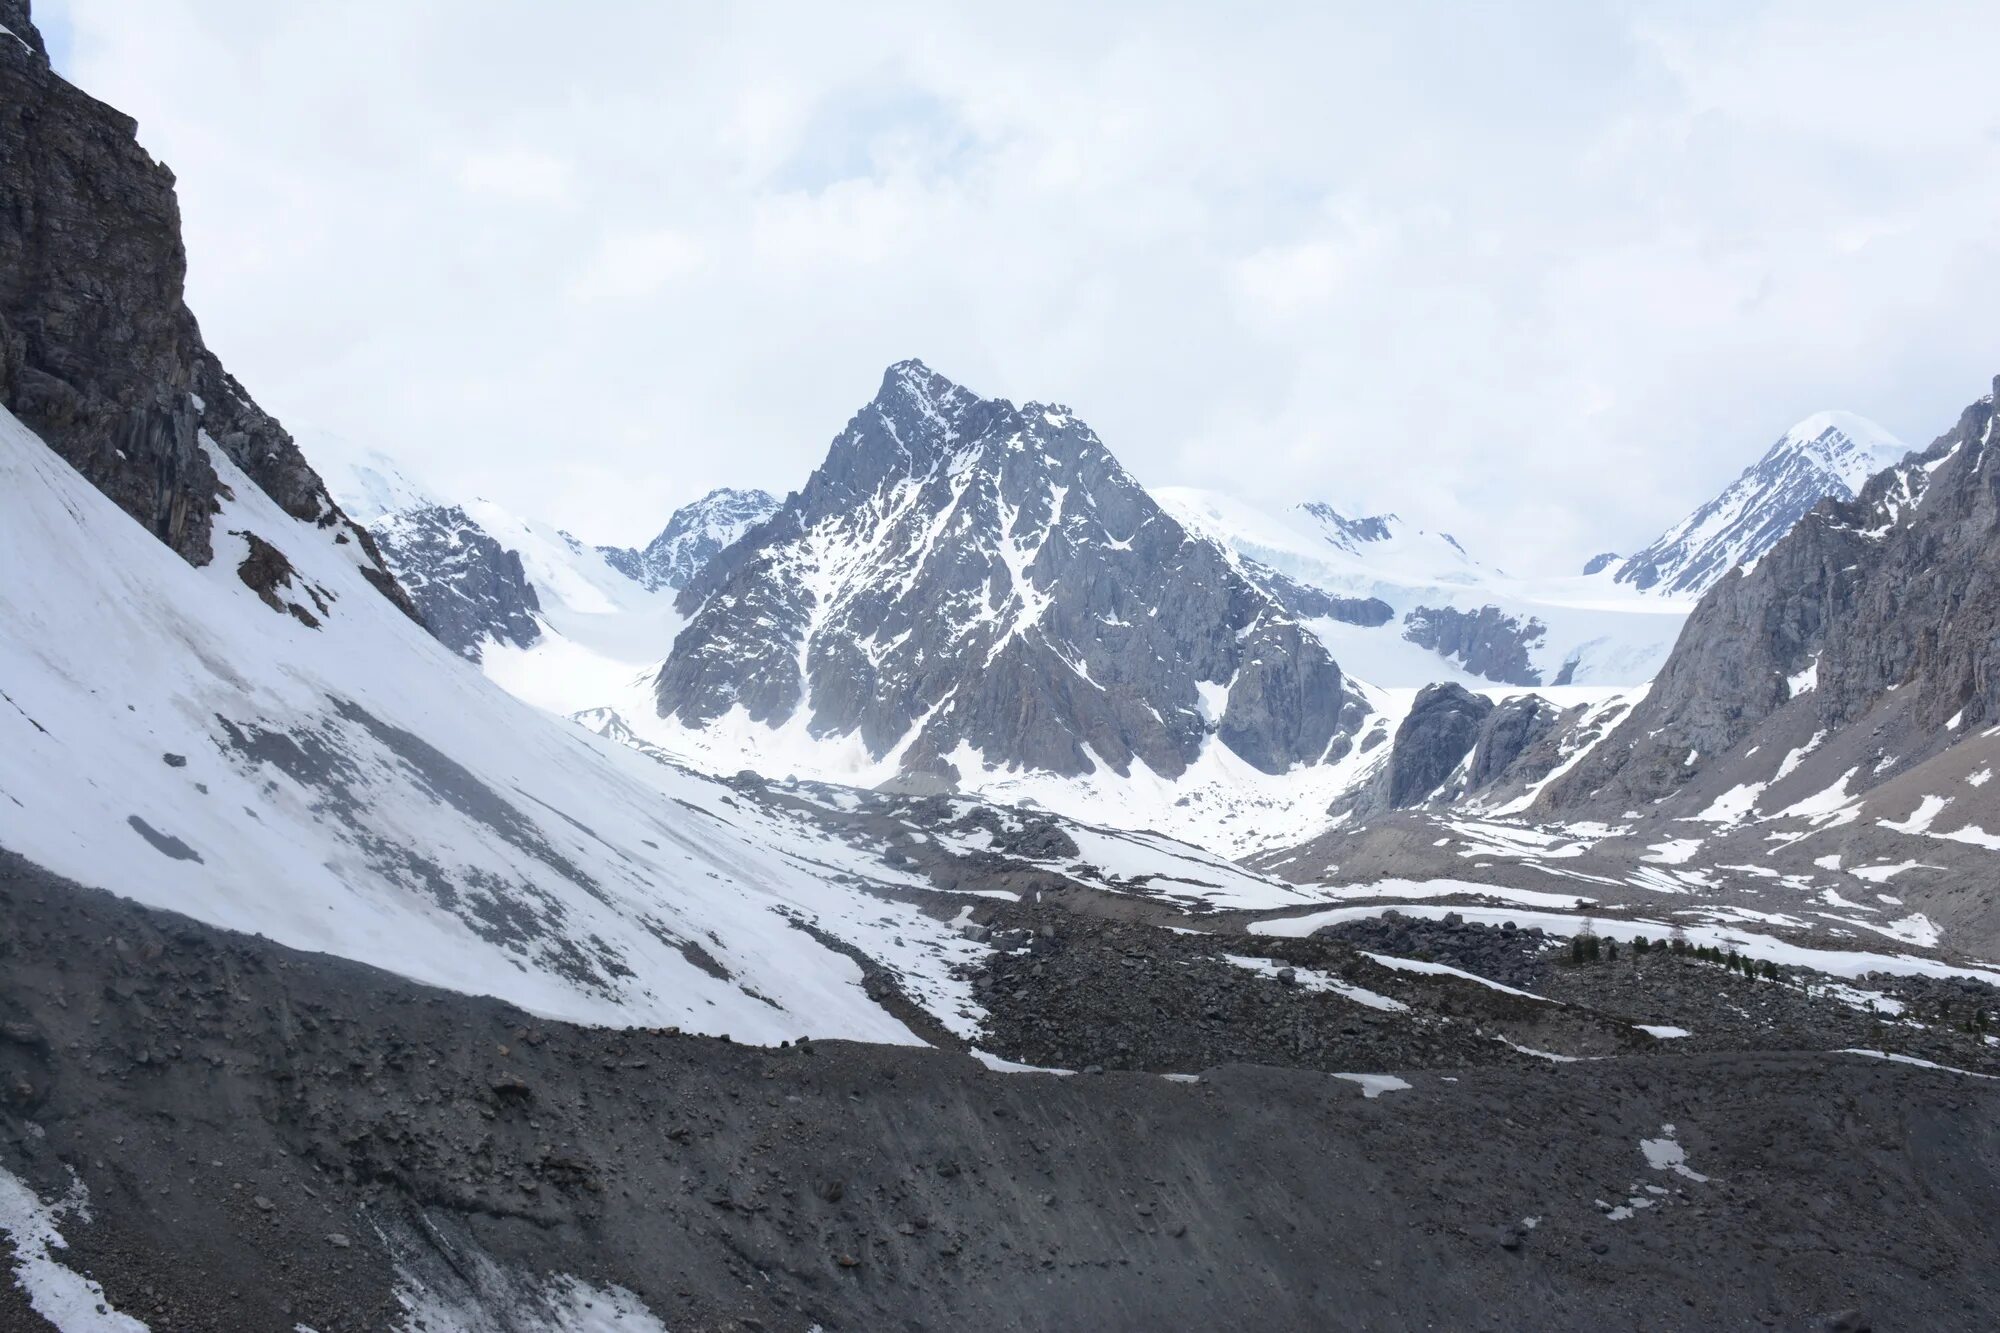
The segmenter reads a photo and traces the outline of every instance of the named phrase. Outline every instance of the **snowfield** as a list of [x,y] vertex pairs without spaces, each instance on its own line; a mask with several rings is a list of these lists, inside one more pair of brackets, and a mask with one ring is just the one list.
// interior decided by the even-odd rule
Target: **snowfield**
[[1344,598],[1378,598],[1395,610],[1388,623],[1371,627],[1324,619],[1309,622],[1346,673],[1382,688],[1412,688],[1447,680],[1478,689],[1494,683],[1405,638],[1405,615],[1421,606],[1476,611],[1489,605],[1514,618],[1540,621],[1545,631],[1528,656],[1544,685],[1562,679],[1569,664],[1567,683],[1629,687],[1649,681],[1670,650],[1693,603],[1651,596],[1592,577],[1521,579],[1475,561],[1455,540],[1386,514],[1365,537],[1346,532],[1301,507],[1276,514],[1216,492],[1168,486],[1152,492],[1159,503],[1191,530],[1202,533],[1233,554],[1313,588]]
[[[796,926],[810,926],[885,963],[946,1026],[971,1032],[980,1013],[952,969],[983,951],[956,929],[873,889],[922,887],[797,818],[755,807],[718,784],[658,763],[517,701],[447,650],[372,589],[328,532],[285,515],[216,448],[209,452],[231,495],[216,520],[216,559],[192,569],[129,519],[8,414],[0,417],[0,759],[0,843],[61,874],[167,909],[300,948],[360,959],[435,985],[499,996],[541,1015],[595,1023],[669,1025],[763,1043],[809,1035],[911,1044],[917,1037],[865,995],[856,962]],[[247,550],[251,532],[283,551],[294,571],[279,596],[319,623],[270,609],[236,574]]]

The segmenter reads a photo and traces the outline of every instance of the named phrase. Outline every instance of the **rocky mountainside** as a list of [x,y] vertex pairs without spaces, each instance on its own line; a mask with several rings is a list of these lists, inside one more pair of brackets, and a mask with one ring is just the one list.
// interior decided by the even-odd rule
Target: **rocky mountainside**
[[[446,498],[384,452],[316,431],[305,448],[343,507],[373,534],[388,565],[415,599],[422,621],[438,638],[515,693],[562,716],[607,701],[640,674],[654,669],[679,626],[667,584],[648,585],[645,565],[624,560],[616,548],[592,547],[552,525],[526,520],[483,498]],[[653,544],[682,568],[692,568],[729,529],[728,504],[719,511],[703,500],[676,513],[668,530],[684,539]]]
[[762,490],[720,488],[675,511],[662,532],[643,548],[598,547],[607,562],[650,591],[681,588],[724,549],[772,516],[780,502]]
[[656,683],[659,716],[696,731],[730,720],[755,743],[847,741],[876,763],[890,758],[909,780],[952,781],[984,768],[1029,768],[1064,776],[1144,766],[1171,779],[1193,763],[1210,737],[1264,773],[1324,760],[1367,711],[1324,646],[1210,542],[1188,532],[1127,473],[1086,425],[1061,406],[981,398],[913,360],[890,367],[875,398],[854,417],[808,482],[772,518],[718,557],[682,589],[678,607],[689,617]]
[[[0,1281],[0,1326],[27,1330],[504,1329],[535,1333],[922,1326],[1029,1330],[1240,1326],[1246,1309],[1271,1328],[1726,1328],[1834,1329],[1991,1327],[2000,1158],[1991,1127],[2000,1085],[1959,1073],[1977,1042],[1940,1027],[1912,1031],[1895,1060],[1826,1051],[1868,1041],[1883,1025],[1858,1009],[1666,951],[1577,966],[1542,933],[1387,920],[1301,939],[1224,937],[967,900],[1000,933],[1029,940],[984,971],[1014,1061],[816,1039],[761,1047],[661,1030],[576,1025],[122,903],[0,857],[0,1087],[0,1235],[14,1235],[14,1281]],[[1030,1052],[1099,1057],[1077,1077],[1032,1070]],[[1494,1152],[1494,1127],[1541,1126]]]
[[[1874,422],[1847,412],[1821,412],[1798,423],[1726,489],[1614,568],[1613,581],[1674,597],[1700,597],[1734,566],[1753,564],[1824,498],[1853,499],[1871,476],[1903,460],[1908,448]],[[1616,558],[1599,556],[1583,572],[1590,576],[1606,570]]]
[[[132,122],[71,90],[21,42],[0,38],[1,132],[9,181],[28,186],[1,215],[9,392],[51,437],[0,409],[0,651],[0,846],[45,867],[173,911],[469,991],[499,991],[541,1013],[790,1037],[815,1025],[888,1042],[915,1038],[863,988],[851,952],[934,961],[968,947],[939,924],[857,887],[907,879],[889,866],[865,875],[849,845],[782,811],[747,816],[731,788],[672,769],[525,706],[481,677],[411,621],[408,599],[289,439],[202,350],[182,301],[171,177],[132,143]],[[585,547],[531,530],[507,531],[469,505],[469,517],[501,537],[531,581]],[[829,913],[828,879],[837,875],[847,908]],[[462,532],[412,538],[463,550]],[[14,33],[29,31],[17,6],[0,13]]]
[[385,515],[370,525],[386,561],[413,598],[421,621],[442,643],[475,662],[482,658],[484,645],[494,641],[528,649],[541,637],[539,598],[524,569],[519,552],[501,546],[459,506],[426,505]]
[[1725,576],[1704,597],[1648,695],[1617,734],[1547,794],[1558,807],[1659,801],[1729,757],[1768,720],[1793,705],[1827,733],[1839,733],[1889,708],[1898,733],[1896,763],[1873,766],[1856,787],[1865,787],[1990,723],[2000,699],[1990,652],[2000,628],[1992,534],[2000,528],[1992,477],[1997,464],[1990,446],[1991,396],[1968,406],[1956,426],[1924,452],[1866,482],[1856,497],[1822,500],[1750,569]]
[[0,210],[0,403],[165,545],[198,567],[215,558],[214,521],[222,491],[208,452],[211,443],[294,519],[316,526],[381,593],[410,615],[415,611],[380,559],[371,536],[346,518],[282,427],[262,411],[208,349],[182,295],[185,264],[172,173],[137,144],[133,120],[79,91],[52,70],[22,0],[8,0],[0,17],[16,39],[0,41],[0,179],[7,180],[10,206]]
[[[1665,667],[1647,690],[1562,709],[1525,698],[1487,710],[1479,700],[1425,691],[1388,746],[1337,807],[1335,829],[1283,857],[1289,875],[1457,875],[1539,889],[1552,875],[1586,882],[1601,900],[1670,892],[1688,920],[1757,921],[1772,929],[1825,931],[1858,944],[1879,937],[1986,952],[2000,950],[2000,905],[1989,890],[1991,855],[2000,848],[2000,717],[1993,644],[2000,643],[2000,574],[1992,536],[2000,529],[2000,458],[1992,446],[1993,397],[1975,401],[1933,446],[1868,481],[1853,499],[1825,498],[1751,567],[1731,570],[1701,599]],[[1500,720],[1509,708],[1534,709],[1501,745]]]

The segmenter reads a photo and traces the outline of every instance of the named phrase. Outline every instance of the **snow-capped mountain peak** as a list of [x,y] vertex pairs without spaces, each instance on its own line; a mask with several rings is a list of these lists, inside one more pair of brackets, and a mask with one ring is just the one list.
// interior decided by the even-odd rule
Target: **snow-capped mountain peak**
[[1372,516],[1350,519],[1341,514],[1331,505],[1322,501],[1308,501],[1295,506],[1297,510],[1318,525],[1328,540],[1352,552],[1360,544],[1389,540],[1392,534],[1391,525],[1400,522],[1394,514]]
[[787,758],[817,749],[821,772],[836,745],[853,759],[848,774],[970,781],[983,769],[1035,769],[1062,775],[1131,771],[1135,759],[1168,778],[1186,770],[1212,734],[1247,763],[1269,772],[1320,759],[1343,729],[1350,697],[1329,654],[1215,545],[1192,535],[1129,475],[1089,427],[1060,405],[980,397],[915,360],[890,366],[875,397],[852,417],[812,476],[769,521],[719,556],[682,590],[678,606],[690,618],[658,678],[657,715],[682,731],[742,736],[750,759],[784,739]]
[[777,510],[780,501],[758,489],[718,488],[675,511],[662,531],[645,548],[598,547],[609,564],[650,591],[665,588],[679,589],[715,556]]
[[1907,452],[1906,446],[1878,424],[1850,412],[1822,411],[1803,419],[1778,439],[1758,462],[1743,472],[1728,488],[1615,568],[1615,581],[1675,597],[1698,597],[1736,565],[1752,565],[1820,501],[1829,496],[1851,500],[1871,476],[1899,462]]
[[1408,523],[1395,513],[1349,518],[1325,502],[1311,501],[1294,507],[1324,539],[1340,549],[1359,556],[1393,548],[1408,556],[1432,557],[1431,562],[1447,567],[1457,564],[1477,564],[1456,538],[1445,532],[1431,532]]
[[446,503],[429,487],[415,478],[405,464],[380,449],[362,445],[332,432],[315,430],[301,433],[300,447],[335,499],[354,521],[371,527],[389,514]]
[[1792,427],[1772,450],[1787,449],[1812,459],[1841,479],[1851,493],[1857,493],[1871,476],[1901,461],[1909,451],[1908,446],[1873,421],[1850,412],[1828,410],[1813,414]]

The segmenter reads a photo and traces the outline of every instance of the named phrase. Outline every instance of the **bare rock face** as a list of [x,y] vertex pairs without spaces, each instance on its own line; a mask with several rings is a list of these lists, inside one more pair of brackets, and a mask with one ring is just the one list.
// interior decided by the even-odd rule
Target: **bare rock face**
[[1480,741],[1482,727],[1496,706],[1453,682],[1424,687],[1396,732],[1390,764],[1388,800],[1391,809],[1412,807],[1443,786]]
[[1598,804],[1621,809],[1669,795],[1749,739],[1767,718],[1799,697],[1829,731],[1852,725],[1894,691],[1933,751],[1950,742],[1943,724],[1961,713],[1965,734],[2000,716],[2000,464],[1988,437],[1995,409],[1990,396],[1968,407],[1955,427],[1924,452],[1873,477],[1853,500],[1823,500],[1748,571],[1733,570],[1704,596],[1648,695],[1619,728],[1543,796],[1552,809]]
[[1558,729],[1562,715],[1557,707],[1539,696],[1525,695],[1507,699],[1495,706],[1485,720],[1468,770],[1466,784],[1468,791],[1479,791],[1506,777],[1524,757]]
[[1405,615],[1404,639],[1460,663],[1468,673],[1505,684],[1530,685],[1542,684],[1539,671],[1531,664],[1530,650],[1543,642],[1547,628],[1536,618],[1509,615],[1490,604],[1471,612],[1451,607],[1416,607]]
[[185,269],[172,174],[138,146],[135,121],[75,89],[51,70],[23,3],[11,0],[0,19],[20,40],[0,39],[0,178],[7,182],[8,205],[0,211],[0,401],[141,524],[194,564],[211,558],[210,521],[217,479],[196,441],[198,410],[191,398],[201,341],[194,320],[180,300]]
[[52,70],[23,0],[5,0],[0,19],[15,39],[0,38],[0,179],[7,182],[6,206],[0,208],[0,401],[114,502],[193,565],[211,560],[217,476],[200,442],[203,432],[292,516],[332,529],[360,547],[372,582],[408,613],[414,610],[381,563],[369,534],[347,522],[281,425],[261,411],[207,349],[183,298],[185,268],[173,174],[138,145],[134,120],[75,89]]
[[1123,775],[1136,759],[1166,777],[1181,774],[1211,735],[1264,772],[1321,760],[1366,711],[1323,646],[1271,594],[1238,571],[1218,546],[1185,530],[1122,468],[1088,427],[1062,406],[981,398],[913,360],[889,368],[877,397],[850,421],[808,483],[765,522],[718,555],[683,587],[678,605],[690,617],[657,681],[660,714],[700,728],[740,706],[752,721],[780,726],[802,711],[814,737],[856,736],[876,758],[900,748],[902,771],[952,781],[963,745],[992,763],[1076,776],[1104,765]]
[[502,546],[458,506],[433,505],[399,512],[376,522],[375,533],[388,562],[413,599],[422,623],[444,644],[471,661],[481,660],[484,645],[490,641],[526,648],[541,639],[540,602],[518,552]]

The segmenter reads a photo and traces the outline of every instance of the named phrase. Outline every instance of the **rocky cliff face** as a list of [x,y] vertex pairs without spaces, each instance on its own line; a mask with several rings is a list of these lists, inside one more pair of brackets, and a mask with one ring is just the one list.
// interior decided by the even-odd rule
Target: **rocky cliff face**
[[912,360],[889,368],[878,394],[835,440],[824,463],[769,521],[720,554],[681,591],[680,608],[690,617],[657,681],[660,715],[699,729],[740,708],[750,721],[778,728],[798,716],[812,738],[855,737],[875,759],[897,752],[903,771],[951,779],[968,746],[990,764],[1078,776],[1102,765],[1125,774],[1136,759],[1168,777],[1182,773],[1210,735],[1265,772],[1322,759],[1366,711],[1323,646],[1214,544],[1189,534],[1127,474],[1088,427],[1061,406],[983,399]]
[[2000,528],[2000,462],[1990,444],[1994,400],[1989,396],[1967,408],[1954,428],[1919,456],[1870,480],[1853,500],[1825,499],[1747,571],[1734,571],[1714,586],[1697,607],[1650,693],[1625,723],[1546,795],[1552,806],[1629,805],[1665,797],[1720,760],[1792,699],[1805,697],[1820,726],[1834,731],[1859,721],[1893,692],[1914,728],[1931,730],[1930,749],[1950,742],[1943,725],[1955,716],[1968,731],[2000,713],[2000,582],[1993,541]]
[[442,642],[470,660],[480,661],[485,643],[495,641],[525,648],[540,640],[539,600],[517,551],[503,547],[458,506],[430,505],[389,515],[377,521],[373,529],[388,563],[414,600],[422,623]]
[[718,554],[777,511],[780,502],[763,490],[720,488],[675,511],[662,532],[643,548],[598,547],[608,564],[650,591],[666,588],[680,589]]
[[1407,808],[1435,791],[1448,780],[1479,742],[1481,730],[1495,705],[1454,683],[1425,687],[1398,728],[1390,761],[1388,800],[1391,808]]
[[[1520,762],[1557,734],[1562,724],[1562,711],[1537,695],[1511,697],[1496,705],[1484,720],[1466,777],[1466,791],[1481,792],[1515,773]],[[1530,781],[1547,770],[1533,771]]]
[[[1545,683],[1530,659],[1531,650],[1543,643],[1547,628],[1536,618],[1505,614],[1499,607],[1488,605],[1475,610],[1422,606],[1414,608],[1404,618],[1403,638],[1461,665],[1468,673],[1504,684],[1532,685]],[[1568,684],[1566,677],[1546,683]]]
[[[1483,806],[1511,799],[1545,776],[1588,738],[1581,734],[1584,706],[1565,711],[1536,694],[1515,695],[1496,703],[1453,682],[1424,687],[1387,740],[1387,748],[1364,780],[1335,799],[1329,812],[1348,830],[1397,810],[1462,808],[1472,798]],[[1386,738],[1383,732],[1373,731],[1362,748]]]
[[201,441],[204,434],[294,517],[317,523],[359,549],[358,560],[381,592],[414,613],[380,560],[369,535],[346,520],[280,425],[261,411],[207,349],[182,297],[185,266],[172,173],[138,145],[134,120],[76,90],[52,70],[23,0],[6,0],[0,19],[16,40],[0,39],[0,175],[9,185],[0,216],[0,401],[83,475],[177,553],[196,565],[210,561],[217,478]]

